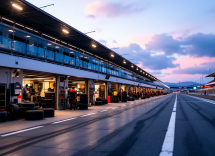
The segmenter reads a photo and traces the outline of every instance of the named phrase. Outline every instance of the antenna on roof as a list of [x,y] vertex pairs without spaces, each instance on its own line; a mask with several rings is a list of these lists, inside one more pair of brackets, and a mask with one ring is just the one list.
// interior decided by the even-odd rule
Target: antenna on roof
[[47,5],[39,8],[42,8],[40,9],[45,8],[43,10],[47,7],[54,5],[53,6],[55,5],[53,4],[49,4],[51,5]]

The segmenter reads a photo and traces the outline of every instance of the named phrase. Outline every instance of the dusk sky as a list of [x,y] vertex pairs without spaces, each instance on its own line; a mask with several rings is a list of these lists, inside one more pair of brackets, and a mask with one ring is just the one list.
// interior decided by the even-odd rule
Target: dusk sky
[[[45,11],[56,17],[75,28],[84,33],[92,31],[97,31],[89,34],[89,36],[110,48],[117,47],[114,51],[120,54],[130,54],[123,56],[128,59],[133,59],[132,63],[139,63],[138,66],[157,77],[164,82],[194,81],[202,75],[205,76],[210,72],[207,69],[214,73],[215,69],[215,0],[179,0],[175,1],[169,0],[140,0],[138,1],[130,0],[47,0],[27,0],[38,7],[45,6],[51,4],[55,6],[46,7]],[[206,78],[204,82],[210,81],[212,79]]]

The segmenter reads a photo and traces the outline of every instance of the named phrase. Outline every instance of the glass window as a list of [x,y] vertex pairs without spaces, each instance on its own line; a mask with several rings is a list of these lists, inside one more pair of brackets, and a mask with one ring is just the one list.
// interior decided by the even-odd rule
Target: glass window
[[81,67],[82,67],[82,63],[83,55],[79,53],[76,53],[76,66]]
[[24,53],[26,52],[26,36],[28,36],[24,33],[17,30],[15,30],[14,33],[14,38],[12,46],[13,46],[14,50],[19,52]]
[[10,29],[6,27],[2,26],[0,26],[0,47],[4,48],[11,49],[12,43],[12,37],[13,33],[9,31]]
[[82,59],[83,63],[83,68],[88,68],[89,57],[85,55],[84,54]]
[[76,52],[74,50],[70,50],[70,65],[71,65],[75,66],[75,62]]
[[70,49],[66,48],[64,48],[63,57],[63,63],[68,64],[69,64],[70,59],[69,54],[70,56]]
[[42,40],[43,39],[38,39],[38,57],[43,58],[45,58],[45,53],[46,45],[47,45],[46,41]]
[[64,48],[58,45],[56,45],[55,48],[55,58],[57,62],[61,62],[62,64],[63,60],[63,54]]
[[47,43],[46,56],[47,59],[50,60],[54,61],[55,57],[55,44],[51,43]]
[[29,35],[26,35],[27,43],[27,54],[35,56],[37,56],[37,38],[33,37]]

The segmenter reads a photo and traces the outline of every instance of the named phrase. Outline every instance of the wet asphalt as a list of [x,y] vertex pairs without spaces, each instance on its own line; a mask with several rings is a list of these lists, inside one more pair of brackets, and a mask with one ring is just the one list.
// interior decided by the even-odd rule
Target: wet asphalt
[[[133,104],[104,112],[98,112],[90,116],[78,117],[76,119],[56,124],[49,124],[43,125],[44,127],[29,131],[4,137],[0,137],[0,155],[14,155],[19,156],[23,155],[40,156],[57,155],[94,156],[119,156],[123,155],[134,156],[159,156],[161,151],[176,97],[176,95],[172,94],[156,98],[147,99],[140,103],[136,103],[136,100]],[[173,155],[182,156],[200,156],[215,155],[215,105],[204,101],[183,95],[177,95],[176,123],[175,130]]]

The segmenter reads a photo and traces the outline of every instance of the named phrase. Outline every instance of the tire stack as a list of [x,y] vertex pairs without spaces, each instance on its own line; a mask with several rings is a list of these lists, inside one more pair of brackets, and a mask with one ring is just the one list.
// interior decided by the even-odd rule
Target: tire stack
[[18,103],[20,109],[19,113],[19,117],[24,118],[25,116],[25,112],[28,110],[35,110],[35,103],[29,102],[31,103],[26,103],[22,102],[24,103]]
[[7,111],[0,111],[0,122],[3,122],[7,120]]
[[80,94],[80,101],[78,105],[79,109],[84,110],[88,109],[88,94]]
[[43,99],[42,102],[42,108],[53,108],[53,99]]
[[113,103],[119,103],[119,98],[118,97],[114,97],[113,99]]
[[125,91],[123,92],[122,93],[122,102],[127,102],[127,92]]
[[9,104],[9,106],[8,104],[6,108],[7,114],[9,119],[16,119],[19,115],[20,107],[16,104]]

